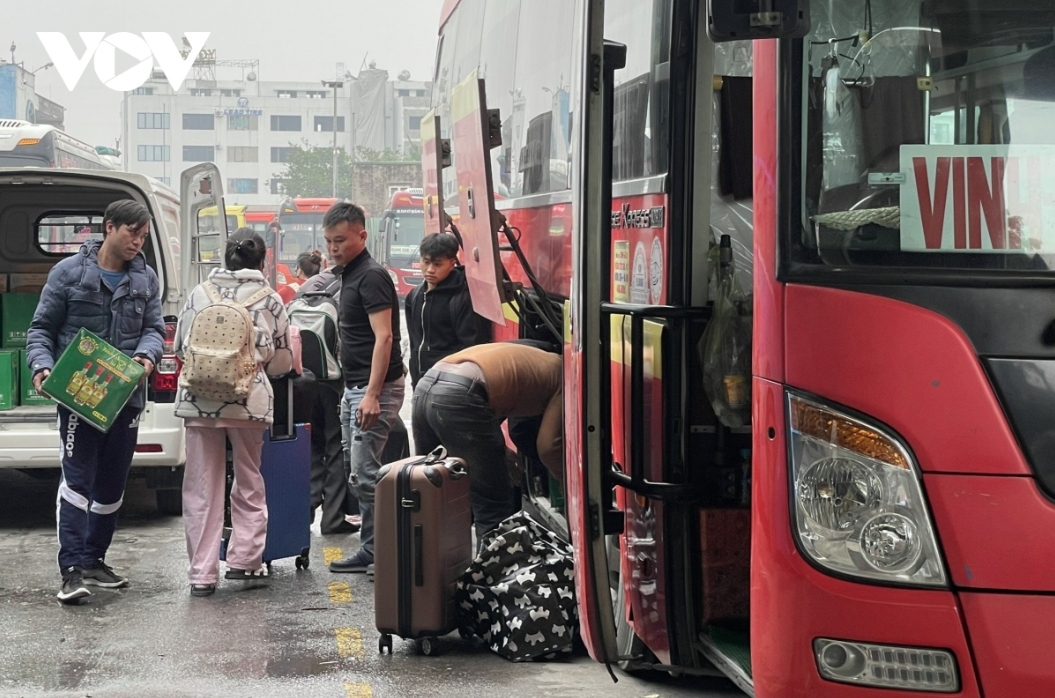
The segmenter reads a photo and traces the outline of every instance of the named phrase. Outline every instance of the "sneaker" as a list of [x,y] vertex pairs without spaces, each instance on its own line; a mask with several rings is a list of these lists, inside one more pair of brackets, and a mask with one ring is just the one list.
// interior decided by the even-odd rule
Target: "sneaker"
[[84,597],[91,595],[84,582],[81,570],[75,567],[70,567],[62,574],[63,580],[62,586],[56,597],[64,604],[71,604]]
[[92,585],[104,588],[121,588],[129,585],[128,579],[116,574],[113,569],[101,559],[90,567],[83,568],[82,573],[85,584]]
[[367,573],[373,562],[372,556],[362,550],[349,557],[329,563],[329,571],[337,573]]
[[225,574],[225,578],[231,580],[268,580],[270,572],[266,565],[261,565],[259,568],[248,570],[232,568],[228,568]]
[[344,518],[347,523],[354,526],[361,527],[362,522],[362,518],[360,514],[355,514],[353,515],[346,515]]
[[195,597],[204,597],[212,595],[216,590],[216,584],[192,584],[190,594]]

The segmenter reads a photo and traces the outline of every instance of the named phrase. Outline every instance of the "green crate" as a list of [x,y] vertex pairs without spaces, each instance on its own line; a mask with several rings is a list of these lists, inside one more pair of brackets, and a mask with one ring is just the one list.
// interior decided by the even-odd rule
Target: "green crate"
[[42,391],[104,433],[108,431],[116,417],[128,402],[144,374],[142,366],[88,330],[81,329],[56,363],[42,386]]
[[28,364],[28,351],[23,349],[18,351],[19,357],[20,389],[19,404],[23,406],[44,406],[53,405],[54,401],[50,398],[40,393],[33,387],[32,372]]
[[18,351],[0,351],[0,410],[10,410],[18,405],[19,381],[19,360]]
[[2,327],[2,336],[0,336],[0,343],[5,348],[26,348],[26,336],[40,298],[40,294],[26,293],[4,293],[0,299],[0,327]]

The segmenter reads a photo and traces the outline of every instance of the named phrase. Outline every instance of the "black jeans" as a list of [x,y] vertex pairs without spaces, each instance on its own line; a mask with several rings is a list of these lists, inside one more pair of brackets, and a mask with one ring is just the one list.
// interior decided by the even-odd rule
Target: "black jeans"
[[312,448],[311,481],[311,511],[322,505],[321,529],[324,534],[337,530],[344,521],[345,513],[354,506],[357,512],[357,504],[348,484],[348,476],[342,443],[342,433],[340,417],[340,404],[344,389],[342,381],[320,381],[312,416],[311,442]]
[[417,454],[424,455],[442,443],[449,456],[464,458],[470,471],[471,505],[478,539],[518,510],[519,506],[505,463],[506,444],[499,422],[489,404],[484,386],[478,383],[470,386],[444,380],[442,371],[430,370],[419,382],[414,392],[412,429]]

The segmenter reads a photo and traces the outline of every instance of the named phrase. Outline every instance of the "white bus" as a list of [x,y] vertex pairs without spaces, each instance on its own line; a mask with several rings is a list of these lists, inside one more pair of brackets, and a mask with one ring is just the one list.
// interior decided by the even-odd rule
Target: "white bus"
[[19,120],[0,119],[0,167],[22,167],[31,166],[66,169],[72,168],[108,170],[119,169],[117,159],[99,154],[95,148],[49,125],[41,125]]

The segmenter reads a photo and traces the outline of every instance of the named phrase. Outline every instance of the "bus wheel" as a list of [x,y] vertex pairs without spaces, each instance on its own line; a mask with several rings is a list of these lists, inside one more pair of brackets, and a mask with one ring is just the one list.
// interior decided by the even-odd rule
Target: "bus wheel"
[[616,663],[620,670],[630,674],[650,669],[656,660],[645,644],[636,634],[627,619],[629,601],[626,597],[621,577],[621,560],[618,536],[609,536],[608,557],[613,599],[618,654],[620,658]]

